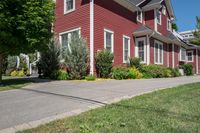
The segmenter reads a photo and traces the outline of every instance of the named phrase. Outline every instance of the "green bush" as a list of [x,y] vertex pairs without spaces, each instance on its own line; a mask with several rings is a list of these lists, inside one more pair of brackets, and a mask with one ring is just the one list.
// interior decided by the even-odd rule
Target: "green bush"
[[171,68],[172,77],[180,77],[181,75],[178,68],[173,69]]
[[90,81],[95,81],[96,79],[96,77],[92,75],[88,75],[90,76],[86,76],[85,79],[85,80]]
[[18,72],[19,71],[15,70],[11,72],[10,76],[14,77],[18,76]]
[[54,71],[59,70],[60,60],[60,55],[61,53],[59,45],[60,46],[55,40],[53,40],[47,45],[46,50],[42,51],[41,53],[41,57],[38,63],[37,62],[38,69],[42,71],[43,75],[45,78],[49,78],[52,74]]
[[155,65],[149,65],[147,66],[143,66],[141,70],[141,71],[144,75],[145,78],[158,78],[171,77],[172,75],[172,74],[169,68],[163,66]]
[[[71,42],[68,47],[65,48],[63,56],[64,56],[66,66],[69,71],[70,80],[71,79],[84,79],[87,73],[88,63],[88,52],[87,45],[86,41],[82,38],[81,38],[77,35],[73,35],[72,38]],[[65,44],[66,46],[68,45],[66,44]]]
[[69,79],[69,76],[67,72],[63,70],[56,70],[51,74],[50,78],[56,80],[65,80]]
[[16,76],[20,77],[24,77],[25,75],[24,70],[20,70],[19,72],[18,70],[18,75]]
[[110,51],[104,50],[102,51],[97,53],[96,57],[95,58],[97,73],[100,78],[109,78],[112,70],[113,65],[113,61],[114,57],[112,53]]
[[193,66],[190,64],[186,64],[181,66],[183,68],[185,75],[190,76],[194,74],[193,71]]
[[135,67],[131,67],[130,69],[129,67],[129,79],[139,79],[143,78],[143,74],[137,69]]
[[130,77],[134,78],[137,76],[131,73],[129,73],[129,69],[125,67],[116,67],[112,69],[112,78],[115,79],[119,80],[128,79]]
[[131,58],[130,57],[128,66],[130,67],[134,67],[138,69],[142,68],[141,67],[140,58]]

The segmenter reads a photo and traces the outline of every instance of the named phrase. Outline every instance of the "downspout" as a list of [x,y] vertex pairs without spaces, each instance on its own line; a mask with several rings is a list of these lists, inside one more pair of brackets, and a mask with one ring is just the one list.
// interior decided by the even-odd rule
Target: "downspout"
[[90,0],[90,74],[93,75],[94,75],[94,0]]

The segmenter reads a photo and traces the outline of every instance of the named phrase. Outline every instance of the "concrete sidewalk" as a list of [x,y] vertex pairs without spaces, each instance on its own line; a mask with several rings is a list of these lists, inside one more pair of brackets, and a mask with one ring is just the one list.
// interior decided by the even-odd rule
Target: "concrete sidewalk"
[[42,124],[61,118],[78,114],[85,111],[101,106],[122,100],[123,99],[129,98],[146,93],[161,89],[173,87],[180,85],[189,83],[200,82],[200,76],[194,76],[192,77],[169,78],[165,79],[155,79],[133,80],[123,80],[125,81],[109,80],[92,82],[76,81],[58,81],[41,83],[33,84],[22,89],[18,90],[12,90],[8,91],[0,92],[0,132],[14,132],[23,129],[35,127]]

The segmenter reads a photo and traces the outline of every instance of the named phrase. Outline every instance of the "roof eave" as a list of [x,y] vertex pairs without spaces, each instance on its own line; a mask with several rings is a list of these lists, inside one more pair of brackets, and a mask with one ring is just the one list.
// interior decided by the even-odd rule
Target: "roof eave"
[[121,5],[129,10],[133,12],[140,10],[141,10],[141,9],[131,2],[127,0],[114,0],[115,2]]

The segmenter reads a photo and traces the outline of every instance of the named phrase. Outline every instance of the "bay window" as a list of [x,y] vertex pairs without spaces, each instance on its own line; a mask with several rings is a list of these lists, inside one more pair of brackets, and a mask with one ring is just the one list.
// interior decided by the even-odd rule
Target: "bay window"
[[123,63],[128,63],[130,55],[130,37],[124,36],[123,37]]
[[155,64],[163,64],[163,43],[159,42],[160,41],[155,41],[154,48],[154,56]]
[[180,50],[180,61],[186,61],[186,49],[181,47]]
[[136,57],[140,58],[141,62],[142,63],[146,63],[146,39],[144,38],[137,38],[136,41],[136,46],[135,51]]
[[187,61],[189,62],[193,62],[193,51],[187,51]]

